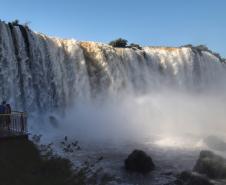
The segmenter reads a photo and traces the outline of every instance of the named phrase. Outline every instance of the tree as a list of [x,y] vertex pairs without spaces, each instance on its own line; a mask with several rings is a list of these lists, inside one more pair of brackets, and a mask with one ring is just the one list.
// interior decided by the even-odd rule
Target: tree
[[142,47],[138,44],[132,43],[128,46],[131,48],[135,48],[141,50],[142,50]]
[[199,45],[195,47],[197,49],[201,51],[210,51],[207,46],[203,45]]
[[193,48],[193,45],[192,44],[189,44],[180,46],[181,47],[186,47]]
[[117,39],[112,41],[108,44],[114,47],[123,47],[123,48],[127,46],[128,41],[124,39],[120,38]]

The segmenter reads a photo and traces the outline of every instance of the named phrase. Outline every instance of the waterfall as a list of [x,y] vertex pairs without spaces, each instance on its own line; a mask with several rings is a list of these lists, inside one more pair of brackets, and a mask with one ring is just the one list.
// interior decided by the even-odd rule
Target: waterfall
[[9,25],[1,22],[0,25],[0,77],[1,86],[0,93],[1,99],[5,99],[12,103],[15,108],[21,110],[38,111],[42,111],[58,109],[69,105],[74,102],[72,98],[89,97],[89,83],[83,51],[79,45],[79,43],[73,40],[62,40],[48,37],[44,35],[35,33],[26,27]]
[[90,42],[81,42],[67,39],[60,39],[46,36],[46,35],[34,32],[25,26],[8,24],[0,21],[0,100],[6,100],[12,104],[15,109],[27,111],[36,111],[40,112],[61,110],[71,106],[78,101],[82,100],[86,100],[90,101],[98,97],[116,97],[122,94],[131,94],[136,95],[162,91],[167,88],[173,88],[179,91],[211,91],[217,89],[226,90],[226,66],[218,57],[207,51],[196,52],[192,47],[180,47],[176,48],[164,47],[144,47],[143,49],[129,48],[114,48],[106,44]]

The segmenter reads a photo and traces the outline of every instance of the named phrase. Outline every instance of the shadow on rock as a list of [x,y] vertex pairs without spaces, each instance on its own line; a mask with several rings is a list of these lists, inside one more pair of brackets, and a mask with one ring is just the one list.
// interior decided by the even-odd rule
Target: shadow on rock
[[144,151],[138,150],[134,150],[128,157],[125,161],[125,166],[126,170],[133,172],[135,172],[145,174],[153,170],[154,170],[155,166],[153,162],[151,157],[147,155]]

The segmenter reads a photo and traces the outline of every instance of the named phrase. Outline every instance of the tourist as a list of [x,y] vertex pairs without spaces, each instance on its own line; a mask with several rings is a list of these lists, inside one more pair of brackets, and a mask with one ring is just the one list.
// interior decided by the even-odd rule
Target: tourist
[[6,115],[5,120],[6,118],[6,123],[8,130],[10,130],[11,118],[11,108],[10,104],[6,104],[5,109],[5,113]]
[[4,121],[5,123],[4,119],[5,121],[4,117],[5,111],[6,101],[2,101],[2,104],[0,106],[0,114],[4,114],[2,115],[0,115],[0,127],[3,128],[5,127],[5,125]]
[[2,104],[0,106],[0,114],[4,114],[5,113],[6,101],[2,101]]

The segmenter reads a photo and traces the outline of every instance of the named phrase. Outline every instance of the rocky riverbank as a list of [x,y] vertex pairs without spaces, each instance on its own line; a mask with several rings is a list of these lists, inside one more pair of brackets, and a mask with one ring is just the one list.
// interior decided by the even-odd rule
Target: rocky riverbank
[[[64,154],[67,159],[60,157],[53,152],[51,145],[35,144],[28,140],[16,140],[2,141],[0,144],[0,167],[1,165],[0,175],[1,183],[5,185],[83,185],[129,185],[136,184],[147,185],[151,184],[160,185],[226,185],[226,160],[212,151],[204,150],[198,154],[198,152],[181,150],[175,150],[161,151],[156,148],[148,149],[140,146],[144,151],[140,150],[136,150],[131,153],[129,152],[134,145],[124,150],[112,150],[106,146],[103,150],[96,148],[97,152],[91,146],[88,151],[83,144],[80,149],[80,143],[76,142],[71,143],[66,136],[59,144],[63,146]],[[79,165],[75,161],[79,162],[83,165]]]

